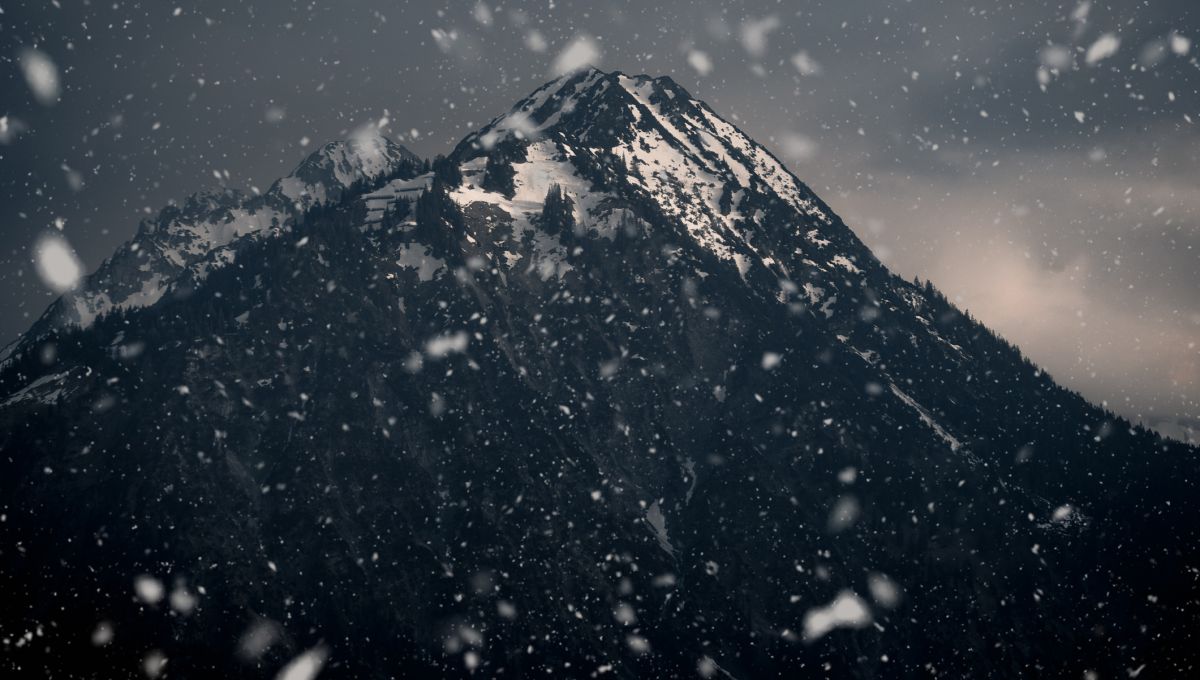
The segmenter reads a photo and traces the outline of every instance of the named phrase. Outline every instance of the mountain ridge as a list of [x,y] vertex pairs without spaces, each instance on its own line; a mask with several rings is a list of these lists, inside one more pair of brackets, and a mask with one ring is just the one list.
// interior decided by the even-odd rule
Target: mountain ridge
[[122,245],[74,288],[55,301],[28,331],[0,352],[0,366],[26,342],[56,328],[68,326],[88,327],[97,316],[114,309],[152,306],[174,285],[189,285],[184,279],[201,280],[209,268],[223,266],[222,250],[238,239],[280,229],[309,207],[337,200],[354,185],[398,173],[415,174],[421,160],[396,143],[368,130],[362,131],[345,141],[331,142],[309,155],[288,176],[278,179],[262,195],[250,195],[235,189],[204,190],[190,195],[180,204],[164,207],[154,218],[140,221],[135,237]]

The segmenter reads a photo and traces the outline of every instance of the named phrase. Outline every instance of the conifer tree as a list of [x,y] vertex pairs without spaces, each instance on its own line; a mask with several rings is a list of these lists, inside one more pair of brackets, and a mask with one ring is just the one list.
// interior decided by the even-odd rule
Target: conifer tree
[[432,169],[436,178],[441,180],[448,187],[458,187],[463,181],[461,171],[456,162],[439,154],[434,160],[432,164]]
[[511,199],[515,193],[514,181],[516,173],[510,161],[499,152],[488,156],[482,181],[480,186],[485,190],[498,192]]
[[571,235],[575,224],[573,211],[574,205],[572,200],[564,194],[559,184],[552,184],[548,190],[540,221],[541,228],[548,233],[554,235]]
[[461,213],[449,196],[445,186],[439,177],[435,176],[430,188],[418,198],[414,209],[416,225],[413,235],[416,240],[429,246],[435,256],[444,258],[457,259],[461,252],[460,240],[465,233],[465,227]]

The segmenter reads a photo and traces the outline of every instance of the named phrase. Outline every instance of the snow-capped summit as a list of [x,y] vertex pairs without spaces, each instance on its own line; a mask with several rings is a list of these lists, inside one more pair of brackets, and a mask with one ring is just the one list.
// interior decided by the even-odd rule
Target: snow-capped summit
[[[854,315],[856,304],[835,292],[847,282],[886,274],[874,256],[837,215],[768,151],[668,77],[631,76],[589,68],[553,80],[465,139],[449,157],[460,166],[466,183],[451,195],[463,206],[478,202],[497,207],[523,230],[540,210],[550,184],[559,185],[572,202],[577,227],[610,237],[635,214],[643,224],[658,222],[680,231],[678,238],[695,244],[723,267],[735,269],[743,279],[761,288],[763,294],[798,300],[831,316],[841,307]],[[550,247],[539,251],[553,257]]]
[[395,175],[399,169],[419,165],[421,160],[404,147],[379,133],[371,127],[357,132],[348,139],[326,144],[306,158],[292,173],[276,182],[269,193],[278,193],[305,208],[314,204],[339,200],[343,192],[357,185],[372,186],[383,177]]
[[[668,77],[632,76],[590,68],[553,80],[516,104],[512,110],[466,138],[455,153],[465,159],[513,137],[533,141],[548,137],[567,145],[592,149],[609,148],[634,172],[656,176],[670,175],[682,180],[691,178],[697,193],[713,204],[719,204],[725,185],[736,189],[769,192],[793,207],[828,223],[828,209],[771,154]],[[715,198],[702,190],[716,188]]]

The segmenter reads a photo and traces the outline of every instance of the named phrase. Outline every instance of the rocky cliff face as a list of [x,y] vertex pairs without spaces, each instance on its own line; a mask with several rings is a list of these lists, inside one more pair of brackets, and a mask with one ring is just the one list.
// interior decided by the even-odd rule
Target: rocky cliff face
[[[426,174],[411,155],[383,141],[367,163],[349,146],[328,146],[262,197],[202,196],[162,214],[70,299],[110,297],[89,319],[35,326],[0,372],[0,588],[8,604],[0,614],[8,669],[136,675],[144,664],[181,675],[273,675],[289,662],[324,666],[323,677],[454,675],[774,676],[955,676],[1187,674],[1195,662],[1197,523],[1187,506],[1196,472],[1196,450],[1158,439],[1069,393],[935,291],[892,276],[828,207],[763,148],[671,81],[587,70],[551,82],[465,140]],[[166,293],[117,303],[164,271]]]

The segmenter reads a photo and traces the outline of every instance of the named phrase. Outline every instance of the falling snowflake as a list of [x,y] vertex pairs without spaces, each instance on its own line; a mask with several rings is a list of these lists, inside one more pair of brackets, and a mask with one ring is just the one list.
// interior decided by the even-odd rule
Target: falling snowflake
[[26,48],[19,53],[19,63],[26,81],[38,102],[46,106],[52,105],[58,101],[60,94],[60,83],[58,70],[53,60],[42,51],[32,48]]
[[1106,33],[1101,36],[1089,47],[1085,55],[1085,62],[1090,65],[1115,55],[1120,47],[1120,38],[1112,33]]
[[553,61],[552,74],[556,77],[571,73],[589,66],[594,66],[598,64],[602,56],[602,52],[596,41],[588,36],[579,36],[566,46]]
[[42,237],[35,246],[35,261],[37,272],[44,283],[56,293],[64,293],[75,288],[78,284],[82,274],[82,265],[67,240],[59,234],[51,233]]
[[841,592],[830,604],[824,607],[811,609],[804,615],[804,639],[809,642],[817,640],[837,628],[863,628],[871,624],[873,619],[865,602],[853,592],[847,590]]

